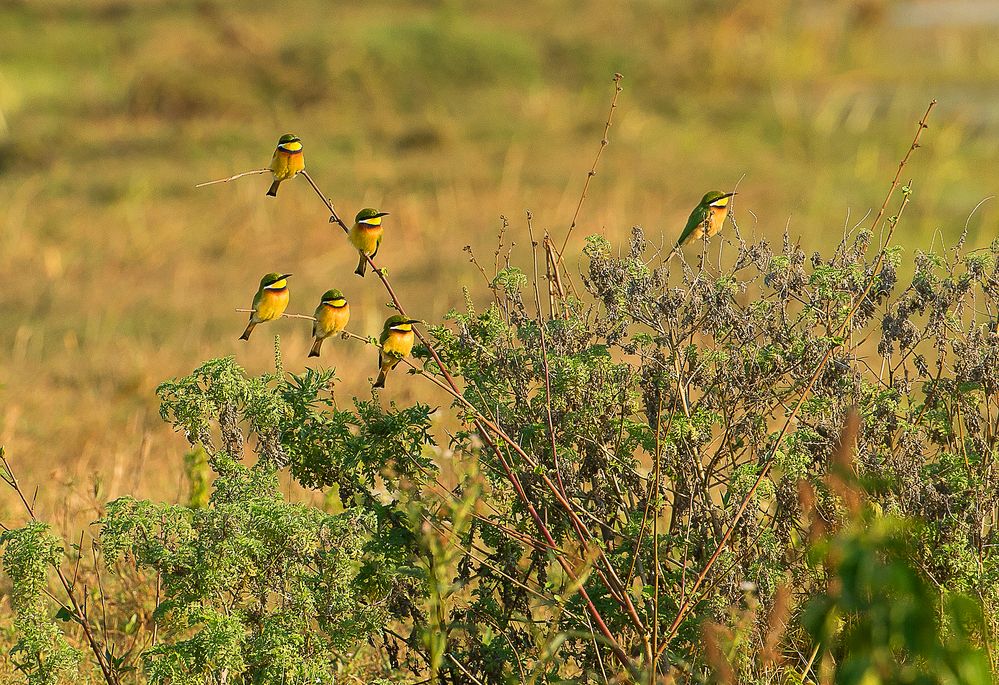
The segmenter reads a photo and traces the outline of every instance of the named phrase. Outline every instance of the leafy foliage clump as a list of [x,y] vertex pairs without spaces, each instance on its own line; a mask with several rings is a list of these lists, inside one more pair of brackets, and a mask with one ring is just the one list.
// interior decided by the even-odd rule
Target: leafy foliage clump
[[51,533],[49,524],[38,521],[32,521],[20,528],[5,531],[0,536],[0,547],[3,551],[3,569],[12,582],[10,598],[12,607],[16,613],[14,628],[20,638],[10,652],[12,664],[24,675],[30,685],[53,685],[75,676],[80,658],[79,652],[69,642],[49,616],[48,602],[44,594],[47,588],[49,569],[61,562],[63,553],[63,543]]
[[[378,630],[391,617],[396,594],[408,594],[420,587],[400,571],[399,551],[411,543],[398,535],[398,513],[373,501],[348,499],[342,513],[330,514],[314,507],[286,501],[279,488],[278,465],[288,466],[308,484],[339,484],[341,496],[363,490],[368,496],[382,470],[395,466],[404,475],[406,458],[428,441],[426,407],[385,414],[372,403],[359,403],[358,413],[338,412],[320,394],[332,376],[314,373],[282,380],[276,373],[250,379],[230,358],[210,361],[188,377],[162,384],[163,414],[208,453],[208,465],[217,474],[207,506],[195,508],[122,498],[109,503],[101,522],[100,546],[107,564],[131,563],[155,571],[162,582],[162,596],[153,618],[166,627],[158,644],[142,653],[147,677],[153,683],[201,683],[210,674],[226,673],[231,683],[245,677],[255,682],[331,682],[342,656]],[[248,438],[256,438],[257,461],[250,466],[241,462]],[[417,465],[426,469],[430,462],[421,455]]]
[[233,676],[249,672],[268,679],[333,677],[335,654],[354,645],[384,619],[384,611],[372,598],[360,596],[355,573],[370,519],[355,510],[336,515],[282,500],[273,468],[261,464],[249,468],[219,454],[214,461],[220,472],[208,507],[197,510],[124,498],[110,503],[102,523],[101,547],[108,564],[132,559],[139,566],[154,569],[162,580],[163,597],[154,618],[168,627],[160,644],[144,652],[149,681],[166,683],[203,682],[205,674],[225,670]]
[[974,648],[983,623],[980,607],[965,595],[947,593],[941,596],[910,561],[911,523],[894,517],[877,517],[867,508],[842,532],[816,548],[815,555],[828,564],[828,570],[838,581],[808,605],[802,621],[816,639],[829,646],[821,668],[829,673],[836,663],[837,682],[850,684],[873,681],[903,683],[992,683],[989,660],[982,651]]

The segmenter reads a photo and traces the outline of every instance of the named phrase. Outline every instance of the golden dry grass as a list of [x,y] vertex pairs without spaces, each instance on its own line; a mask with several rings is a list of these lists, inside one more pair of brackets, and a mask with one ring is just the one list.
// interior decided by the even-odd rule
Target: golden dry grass
[[[705,189],[731,187],[745,175],[735,211],[742,229],[776,239],[786,228],[810,247],[827,247],[880,200],[914,122],[933,96],[942,102],[913,170],[915,199],[900,230],[907,249],[928,248],[936,233],[953,242],[976,205],[998,187],[999,43],[995,24],[933,15],[930,4],[865,0],[835,3],[574,2],[553,0],[519,6],[407,0],[341,6],[315,0],[286,3],[184,3],[75,0],[25,1],[0,8],[5,37],[0,49],[0,271],[5,274],[0,322],[0,440],[27,484],[40,484],[45,512],[72,521],[93,520],[93,474],[102,482],[98,499],[131,493],[170,501],[183,489],[181,465],[186,443],[159,420],[153,389],[164,378],[187,373],[205,358],[231,354],[254,373],[270,368],[273,333],[282,336],[286,369],[297,372],[307,365],[308,325],[291,319],[260,327],[248,345],[236,340],[259,275],[270,270],[293,271],[291,312],[310,313],[321,291],[340,286],[352,302],[354,333],[375,334],[387,312],[377,281],[352,275],[356,258],[302,179],[283,185],[276,201],[265,197],[265,176],[194,190],[194,183],[265,165],[278,135],[291,130],[303,137],[309,170],[346,216],[367,205],[391,211],[380,259],[412,313],[433,322],[462,301],[462,285],[481,293],[481,277],[467,264],[466,243],[489,261],[501,213],[509,216],[524,243],[522,212],[532,210],[537,228],[563,236],[600,137],[615,70],[626,74],[615,125],[572,243],[595,231],[618,241],[634,223],[672,237]],[[365,394],[375,364],[373,351],[340,341],[325,348],[321,363],[335,365],[343,380],[338,397]],[[994,239],[999,208],[986,203],[968,223],[972,245]],[[433,398],[425,384],[398,376],[391,378],[385,400]]]

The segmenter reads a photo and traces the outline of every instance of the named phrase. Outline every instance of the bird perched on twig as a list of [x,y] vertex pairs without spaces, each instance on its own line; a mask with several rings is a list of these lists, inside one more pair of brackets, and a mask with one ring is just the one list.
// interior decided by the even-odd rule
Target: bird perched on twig
[[728,216],[730,199],[736,194],[735,192],[725,193],[718,191],[710,191],[704,195],[700,202],[691,213],[685,226],[677,242],[675,250],[697,238],[714,236],[722,230],[725,220]]
[[343,331],[349,322],[350,314],[350,308],[342,292],[337,289],[330,289],[322,295],[321,300],[314,313],[315,322],[313,326],[313,332],[314,342],[308,357],[319,357],[322,344],[325,339]]
[[381,347],[379,354],[379,373],[373,388],[384,388],[387,373],[396,367],[402,359],[411,353],[415,339],[412,325],[421,321],[394,314],[386,320],[379,340]]
[[355,218],[355,222],[348,233],[348,237],[351,243],[360,253],[359,263],[354,273],[360,276],[365,276],[367,261],[366,257],[374,257],[377,253],[383,236],[382,217],[387,216],[389,212],[381,212],[372,208],[366,208],[358,212]]
[[261,280],[258,290],[253,299],[252,310],[249,321],[246,328],[240,338],[242,340],[249,340],[250,334],[257,324],[279,318],[285,311],[288,305],[290,296],[286,280],[293,274],[284,274],[273,272],[265,275]]
[[303,147],[299,137],[293,134],[285,134],[280,137],[269,167],[274,179],[266,195],[276,197],[280,183],[295,177],[300,172],[305,169]]

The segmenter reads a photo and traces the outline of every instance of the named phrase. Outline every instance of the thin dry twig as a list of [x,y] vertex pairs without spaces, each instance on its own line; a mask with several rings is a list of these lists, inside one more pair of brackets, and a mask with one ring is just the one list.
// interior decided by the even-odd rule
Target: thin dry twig
[[610,141],[608,136],[619,95],[623,89],[621,85],[623,74],[615,73],[612,79],[615,87],[599,148],[590,169],[587,174],[581,194],[571,222],[561,247],[558,251],[558,260],[562,262],[562,256],[572,233],[576,226],[580,212],[585,200],[590,181],[597,172],[597,167],[603,151]]
[[455,665],[468,677],[475,683],[478,685],[482,685],[481,681],[474,677],[453,655],[449,653],[448,656]]
[[569,318],[569,308],[565,300],[565,292],[558,264],[558,256],[550,235],[546,232],[543,239],[546,261],[546,277],[548,281],[550,316],[555,317],[555,306],[556,302],[562,305],[562,314],[565,318]]
[[[308,315],[297,314],[287,313],[282,313],[279,318],[302,319],[316,321],[315,317]],[[241,308],[237,308],[233,311],[240,313],[253,313],[257,310],[253,309]]]
[[263,168],[239,173],[235,175],[225,178],[204,182],[195,185],[195,188],[198,188],[221,183],[225,183],[250,175],[255,175],[270,172],[270,168]]

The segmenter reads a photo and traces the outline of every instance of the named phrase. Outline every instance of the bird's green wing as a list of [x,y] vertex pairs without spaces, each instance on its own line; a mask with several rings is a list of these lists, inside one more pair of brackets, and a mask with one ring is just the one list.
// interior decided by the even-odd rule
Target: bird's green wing
[[688,241],[698,226],[702,224],[707,219],[708,211],[707,207],[698,206],[692,211],[684,228],[677,242],[677,246],[682,246]]
[[323,312],[324,304],[320,303],[317,307],[314,312],[314,320],[313,326],[312,333],[314,337],[318,334],[320,328],[320,324],[319,322],[320,316]]
[[378,252],[382,239],[383,235],[379,235],[376,241],[376,246],[374,251],[371,256],[372,259],[374,259]]
[[261,289],[256,292],[253,299],[252,304],[252,309],[257,310],[262,299],[264,291]]
[[390,332],[388,329],[383,329],[381,334],[379,340],[380,345],[384,345],[388,339]]

